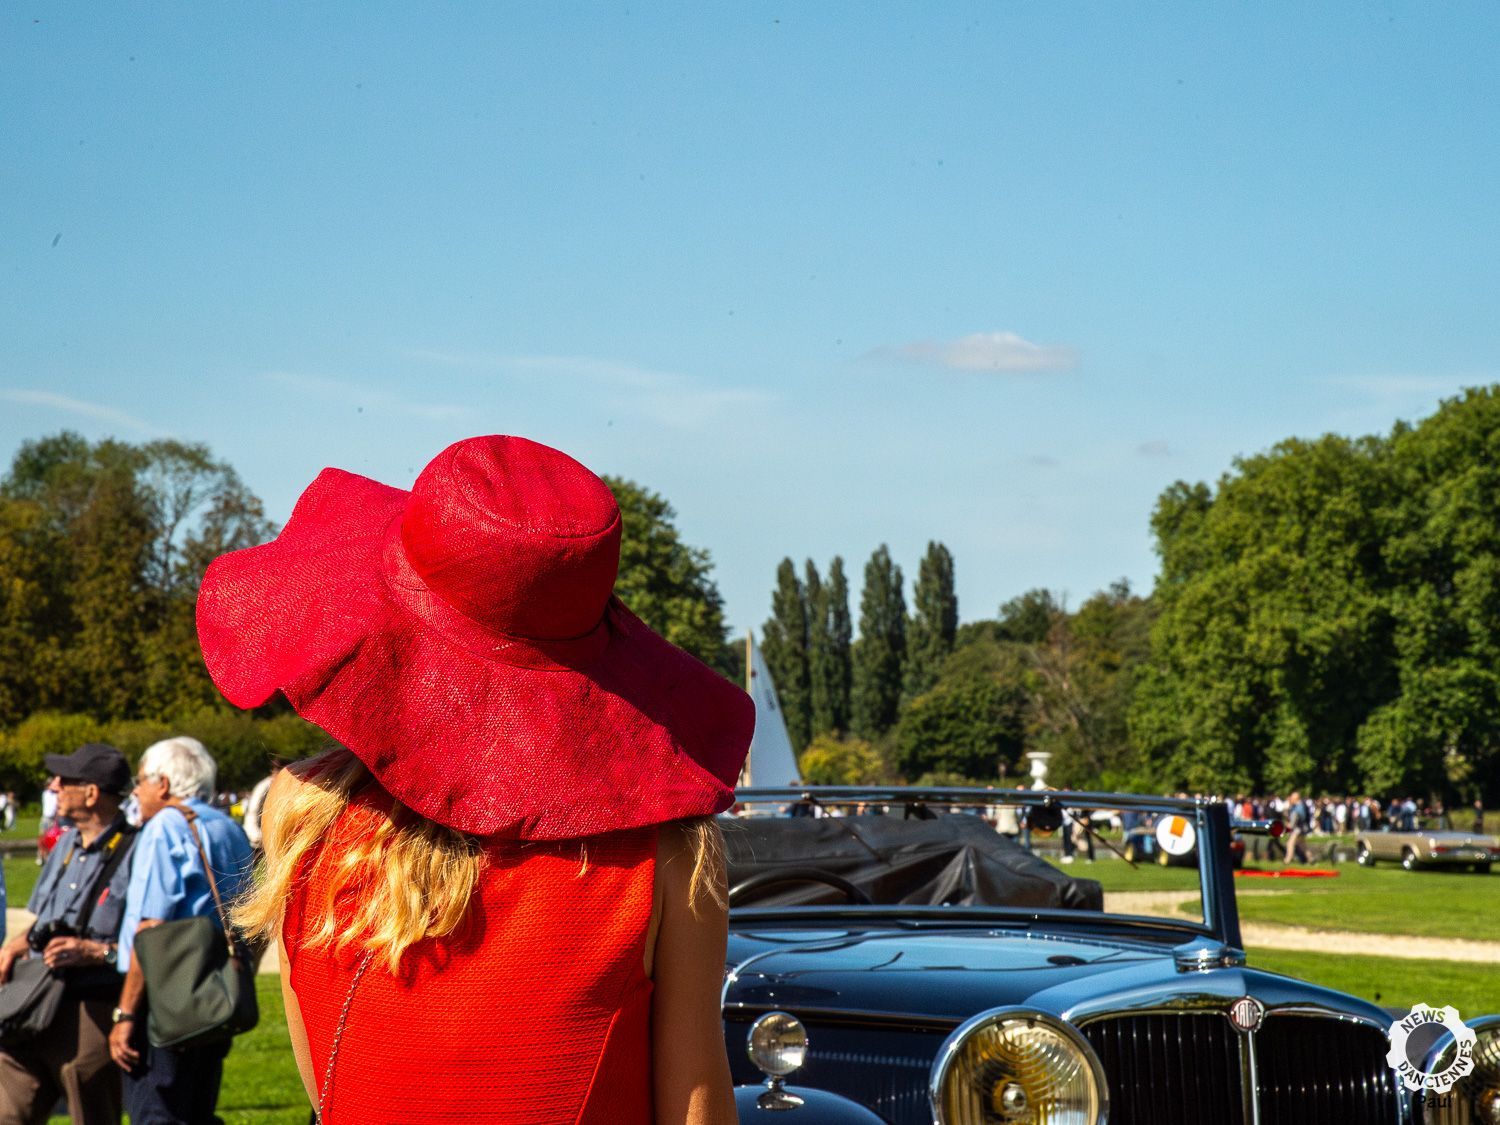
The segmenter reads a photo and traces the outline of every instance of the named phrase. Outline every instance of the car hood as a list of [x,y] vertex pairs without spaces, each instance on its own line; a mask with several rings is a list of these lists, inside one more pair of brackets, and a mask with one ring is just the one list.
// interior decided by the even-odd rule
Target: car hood
[[1073,981],[1160,963],[1160,968],[1171,970],[1170,953],[1066,937],[973,931],[903,932],[793,933],[778,932],[734,934],[730,941],[731,966],[724,997],[727,1006],[799,1008],[870,1014],[908,1014],[959,1021],[986,1007],[1025,1002],[1029,997]]
[[882,930],[873,932],[738,932],[730,938],[731,967],[724,986],[724,1008],[754,1011],[781,1008],[810,1019],[835,1017],[955,1026],[979,1012],[1004,1005],[1025,1005],[1075,1020],[1106,1012],[1219,1005],[1252,994],[1269,1008],[1313,1005],[1345,1012],[1375,1022],[1389,1018],[1378,1008],[1349,996],[1269,973],[1239,967],[1179,972],[1169,946],[1052,934],[964,930],[924,932]]

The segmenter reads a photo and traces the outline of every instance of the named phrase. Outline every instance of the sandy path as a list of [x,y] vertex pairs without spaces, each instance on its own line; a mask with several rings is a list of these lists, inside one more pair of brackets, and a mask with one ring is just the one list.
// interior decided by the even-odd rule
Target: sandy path
[[[1495,942],[1344,931],[1314,930],[1301,927],[1242,922],[1242,937],[1247,947],[1332,954],[1348,954],[1500,964],[1500,942]],[[1106,908],[1111,911],[1163,917],[1182,918],[1181,906],[1186,903],[1196,907],[1197,896],[1189,893],[1152,891],[1148,892],[1106,892]],[[1261,891],[1240,891],[1239,895],[1282,894],[1291,892],[1265,890]]]

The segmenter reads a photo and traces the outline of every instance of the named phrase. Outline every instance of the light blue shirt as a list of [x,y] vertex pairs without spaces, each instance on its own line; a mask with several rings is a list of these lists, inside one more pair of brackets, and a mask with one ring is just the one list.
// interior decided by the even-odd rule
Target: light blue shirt
[[[174,808],[166,806],[149,819],[142,828],[136,842],[119,941],[118,968],[123,974],[129,967],[136,931],[143,918],[170,921],[201,915],[217,918],[213,896],[195,843],[186,819]],[[248,880],[253,851],[243,830],[225,814],[194,798],[185,802],[197,815],[196,825],[226,908],[239,894]]]

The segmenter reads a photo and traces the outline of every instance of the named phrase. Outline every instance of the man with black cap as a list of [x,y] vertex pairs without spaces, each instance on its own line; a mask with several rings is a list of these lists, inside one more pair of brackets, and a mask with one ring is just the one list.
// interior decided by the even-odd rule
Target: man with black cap
[[72,824],[49,855],[27,907],[37,917],[29,929],[0,945],[0,982],[9,981],[16,960],[36,955],[67,981],[67,990],[52,1026],[28,1042],[0,1050],[0,1125],[24,1125],[45,1120],[60,1094],[65,1096],[74,1125],[117,1125],[121,1116],[120,1076],[108,1049],[108,1036],[122,981],[114,963],[130,872],[129,858],[136,834],[120,810],[132,782],[131,769],[120,751],[111,746],[92,742],[67,755],[47,754],[44,762],[52,776],[48,788],[57,795],[59,816]]

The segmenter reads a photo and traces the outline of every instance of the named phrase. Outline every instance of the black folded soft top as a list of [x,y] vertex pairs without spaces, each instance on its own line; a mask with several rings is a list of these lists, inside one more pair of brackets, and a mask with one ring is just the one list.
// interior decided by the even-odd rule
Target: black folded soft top
[[[900,812],[889,815],[863,815],[836,817],[755,816],[723,821],[731,888],[764,873],[812,868],[842,878],[862,890],[876,904],[942,904],[1102,910],[1104,894],[1098,881],[1069,877],[999,833],[981,817],[966,813],[937,815],[927,819],[905,819]],[[834,904],[848,901],[841,891],[816,883],[787,881],[735,896],[735,906]]]

